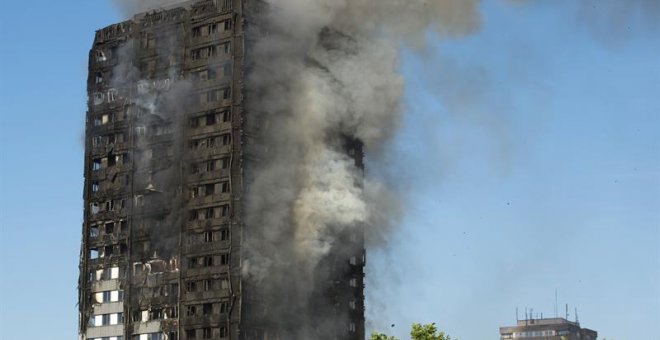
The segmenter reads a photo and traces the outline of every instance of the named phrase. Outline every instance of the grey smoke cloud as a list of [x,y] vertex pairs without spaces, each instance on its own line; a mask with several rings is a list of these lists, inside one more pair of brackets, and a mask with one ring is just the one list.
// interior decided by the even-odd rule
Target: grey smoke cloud
[[255,41],[248,56],[251,71],[248,81],[248,131],[256,138],[248,148],[256,161],[249,168],[246,220],[248,229],[257,230],[261,237],[245,238],[250,254],[244,265],[244,273],[262,289],[271,312],[267,314],[271,321],[291,331],[283,336],[288,339],[325,339],[334,337],[330,330],[344,329],[347,315],[334,315],[321,324],[299,317],[310,314],[319,303],[318,294],[326,283],[321,278],[329,259],[357,251],[345,242],[343,235],[364,229],[368,240],[381,239],[396,223],[400,211],[397,193],[389,191],[390,184],[368,169],[364,174],[345,150],[346,139],[357,139],[364,143],[366,154],[374,159],[370,164],[379,166],[378,156],[386,150],[398,127],[402,113],[401,100],[404,82],[399,72],[400,47],[423,48],[429,30],[440,36],[458,36],[470,33],[479,28],[478,1],[451,0],[425,1],[387,1],[273,0],[260,22],[267,36],[260,31],[252,31]]

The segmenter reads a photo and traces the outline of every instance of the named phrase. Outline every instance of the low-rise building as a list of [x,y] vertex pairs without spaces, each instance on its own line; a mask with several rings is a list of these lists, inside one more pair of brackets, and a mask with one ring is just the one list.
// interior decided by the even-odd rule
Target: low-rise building
[[597,332],[586,328],[581,328],[579,322],[570,321],[564,318],[543,318],[541,319],[534,319],[518,320],[516,326],[508,326],[500,328],[500,339],[539,340],[597,340]]

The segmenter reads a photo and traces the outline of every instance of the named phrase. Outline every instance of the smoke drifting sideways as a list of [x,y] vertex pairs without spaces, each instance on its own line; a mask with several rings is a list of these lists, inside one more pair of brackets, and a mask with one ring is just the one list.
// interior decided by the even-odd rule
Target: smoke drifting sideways
[[426,34],[431,30],[441,36],[457,36],[470,33],[479,28],[478,1],[454,0],[399,0],[385,1],[363,0],[341,1],[331,0],[272,0],[260,17],[253,18],[260,24],[248,31],[254,42],[246,52],[249,69],[247,85],[247,128],[252,139],[248,151],[256,161],[249,164],[247,190],[246,233],[260,235],[244,239],[249,253],[243,267],[245,275],[258,286],[268,308],[267,318],[284,330],[283,339],[332,339],[337,329],[346,329],[348,312],[324,312],[322,306],[332,304],[323,298],[329,276],[337,279],[335,261],[354,251],[345,241],[344,235],[364,230],[368,243],[391,230],[398,219],[398,195],[388,190],[389,184],[368,169],[364,173],[346,151],[346,140],[357,140],[364,144],[367,156],[375,159],[387,150],[389,141],[396,133],[402,111],[401,100],[404,82],[398,71],[400,50],[404,45],[417,49],[424,47]]

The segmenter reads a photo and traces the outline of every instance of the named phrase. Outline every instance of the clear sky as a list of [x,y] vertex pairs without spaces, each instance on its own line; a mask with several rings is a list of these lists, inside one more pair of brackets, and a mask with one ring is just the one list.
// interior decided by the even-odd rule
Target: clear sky
[[[568,302],[572,319],[576,305],[582,325],[597,330],[602,338],[656,340],[660,331],[660,9],[655,0],[542,0],[534,1],[490,0],[481,2],[482,29],[471,36],[449,39],[430,36],[432,46],[422,53],[405,51],[401,67],[406,81],[405,118],[391,155],[390,172],[395,173],[403,190],[405,213],[386,250],[370,250],[368,261],[368,315],[372,326],[383,327],[405,339],[410,322],[437,322],[441,328],[462,340],[498,339],[498,327],[515,323],[515,309],[534,308],[535,313],[554,314],[554,291],[558,289],[560,312]],[[121,19],[107,1],[37,1],[3,1],[0,14],[0,339],[75,339],[77,326],[77,282],[82,210],[82,144],[84,117],[87,55],[95,30]]]

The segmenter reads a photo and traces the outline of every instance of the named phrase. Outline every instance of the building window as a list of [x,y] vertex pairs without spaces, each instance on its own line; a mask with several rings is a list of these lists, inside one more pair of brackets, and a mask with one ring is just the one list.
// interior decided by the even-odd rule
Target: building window
[[227,278],[223,278],[222,280],[221,278],[220,285],[221,289],[229,289],[230,286],[229,281]]
[[101,169],[102,167],[102,160],[100,159],[94,159],[92,162],[92,171],[96,171]]
[[213,232],[209,231],[203,233],[204,238],[204,242],[206,243],[210,243],[214,241],[213,236]]
[[115,90],[111,90],[107,92],[107,101],[110,102],[114,102],[116,99],[117,92]]
[[99,105],[103,103],[104,101],[104,94],[101,92],[96,92],[93,96],[93,104],[95,105]]
[[103,62],[107,60],[104,52],[100,50],[96,50],[94,54],[95,54],[95,61],[98,62]]
[[206,279],[202,281],[203,283],[203,290],[205,291],[209,291],[213,290],[213,281],[209,279]]
[[206,303],[202,305],[202,315],[211,315],[213,312],[213,304],[211,303]]
[[231,144],[231,135],[229,134],[224,134],[220,137],[222,138],[222,143],[223,145],[227,145]]
[[208,29],[209,35],[214,34],[218,32],[218,27],[217,23],[213,23],[208,25]]
[[222,122],[230,122],[231,120],[231,115],[230,111],[224,111],[220,113],[217,115],[221,115],[222,118]]
[[224,30],[227,31],[231,30],[232,28],[232,21],[228,19],[229,20],[224,20],[223,24],[224,26]]
[[196,292],[197,288],[197,284],[196,281],[187,281],[186,284],[186,292],[190,293],[195,292]]
[[197,309],[195,305],[190,305],[186,306],[186,315],[189,316],[195,316],[197,311]]
[[98,226],[91,226],[90,229],[90,238],[95,238],[99,236],[99,230]]
[[229,309],[229,303],[225,301],[224,301],[220,303],[220,313],[223,314],[228,313]]

